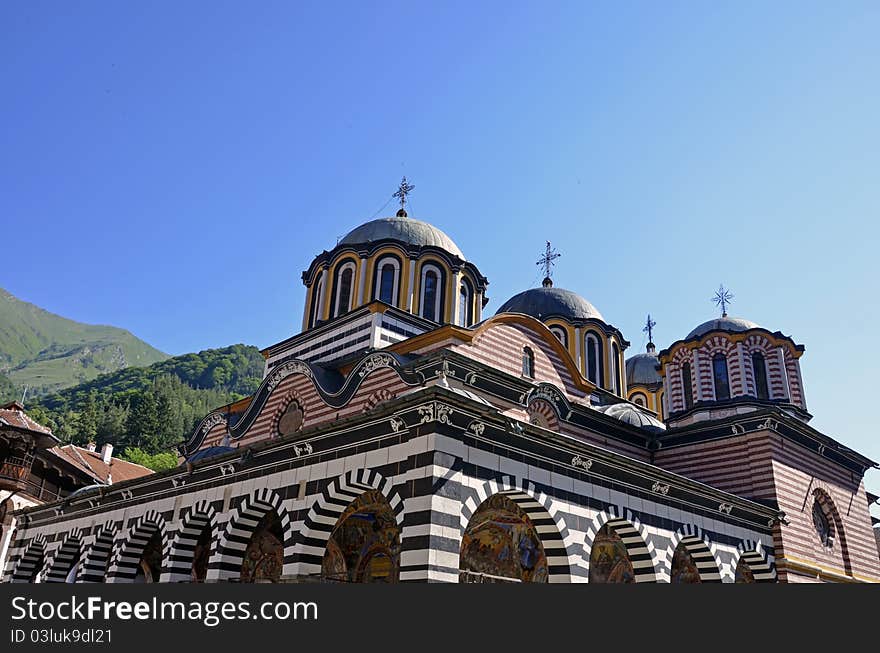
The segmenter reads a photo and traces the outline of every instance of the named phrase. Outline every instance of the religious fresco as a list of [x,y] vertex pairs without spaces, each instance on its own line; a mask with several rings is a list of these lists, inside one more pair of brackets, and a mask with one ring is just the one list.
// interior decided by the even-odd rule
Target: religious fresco
[[460,582],[466,583],[485,582],[510,582],[505,580],[540,583],[548,582],[548,565],[542,544],[532,523],[520,507],[505,495],[496,494],[485,501],[472,516],[463,537],[460,553]]
[[162,539],[160,531],[157,528],[147,543],[141,555],[134,580],[135,583],[152,583],[159,582],[159,578],[161,573],[162,559]]
[[627,550],[620,536],[606,524],[596,535],[591,549],[589,573],[589,583],[635,583],[634,569]]
[[754,583],[756,582],[752,571],[748,564],[742,556],[740,558],[735,569],[735,583]]
[[262,518],[255,529],[245,552],[240,575],[240,581],[244,583],[257,583],[278,582],[281,576],[283,565],[283,534],[279,517],[275,510],[270,510]]
[[210,525],[206,525],[201,532],[193,553],[193,563],[191,571],[191,582],[204,582],[207,575],[208,564],[211,552],[212,536]]
[[279,421],[278,428],[280,436],[290,435],[300,430],[303,424],[304,416],[304,412],[298,403],[294,401],[289,404]]
[[694,558],[682,541],[675,549],[672,560],[670,582],[683,584],[698,583],[702,583]]
[[390,505],[382,493],[373,489],[361,495],[342,513],[328,541],[322,564],[322,578],[328,581],[362,583],[396,583],[399,577],[400,529]]

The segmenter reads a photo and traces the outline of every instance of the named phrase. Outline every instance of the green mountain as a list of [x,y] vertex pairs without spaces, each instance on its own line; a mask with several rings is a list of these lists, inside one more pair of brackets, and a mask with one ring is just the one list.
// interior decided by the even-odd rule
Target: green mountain
[[[84,324],[59,316],[19,299],[0,287],[0,373],[19,388],[28,387],[27,396],[37,396],[75,385],[95,378],[102,374],[134,366],[145,366],[167,359],[168,355],[152,347],[125,330],[116,327]],[[0,392],[4,392],[4,384],[0,379]]]
[[27,411],[34,419],[52,428],[54,434],[65,441],[82,444],[92,440],[100,444],[108,442],[119,448],[140,448],[149,455],[168,450],[185,439],[201,419],[212,410],[255,392],[262,378],[265,361],[256,347],[239,344],[219,349],[211,349],[175,357],[148,366],[119,370],[27,403]]

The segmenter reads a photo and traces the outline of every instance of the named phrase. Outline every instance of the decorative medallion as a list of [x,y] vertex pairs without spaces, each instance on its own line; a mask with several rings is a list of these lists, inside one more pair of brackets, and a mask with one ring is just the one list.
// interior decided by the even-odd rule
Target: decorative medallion
[[587,471],[589,471],[593,464],[593,460],[588,458],[581,458],[578,454],[572,458],[571,463],[572,467],[578,467],[582,468]]

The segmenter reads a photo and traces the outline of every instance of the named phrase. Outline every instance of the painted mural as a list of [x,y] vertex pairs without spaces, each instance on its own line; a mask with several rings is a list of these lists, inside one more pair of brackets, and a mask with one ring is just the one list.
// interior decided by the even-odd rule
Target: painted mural
[[531,521],[518,505],[506,496],[498,494],[486,500],[473,515],[463,536],[460,553],[460,582],[468,583],[481,582],[529,582],[542,583],[548,581],[548,564],[542,544]]
[[672,560],[670,582],[683,584],[702,583],[700,576],[695,560],[683,542],[678,544],[674,552]]
[[589,583],[635,583],[634,569],[627,550],[620,536],[606,524],[597,532],[592,546],[590,558],[589,577]]
[[754,583],[756,582],[752,571],[747,562],[741,556],[735,569],[735,583]]
[[151,583],[158,582],[160,577],[162,562],[162,539],[160,531],[156,530],[146,545],[141,555],[136,572],[134,582],[139,583]]
[[399,577],[400,529],[391,506],[381,492],[373,490],[364,493],[348,506],[339,519],[328,541],[322,564],[322,579],[332,582],[373,583],[396,583]]
[[263,516],[256,528],[245,552],[240,577],[240,582],[251,583],[258,583],[277,582],[280,578],[283,566],[283,535],[279,517],[275,511],[271,510]]

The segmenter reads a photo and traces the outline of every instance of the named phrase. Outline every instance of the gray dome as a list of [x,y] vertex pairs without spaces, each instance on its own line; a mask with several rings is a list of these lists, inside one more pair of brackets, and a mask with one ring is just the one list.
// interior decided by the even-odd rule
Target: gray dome
[[464,255],[452,239],[439,229],[425,222],[406,217],[393,217],[374,220],[361,225],[348,233],[345,237],[340,240],[339,244],[357,245],[385,239],[389,239],[417,246],[433,246],[444,250],[464,260]]
[[602,412],[623,422],[639,428],[655,432],[659,430],[665,430],[665,425],[657,419],[641,411],[627,403],[617,403],[603,408]]
[[581,296],[571,291],[553,287],[541,287],[524,291],[512,297],[497,310],[496,314],[508,312],[513,313],[523,313],[542,320],[552,317],[559,317],[572,321],[588,319],[605,320],[593,305]]
[[643,385],[647,386],[655,384],[662,383],[662,378],[657,370],[658,362],[658,358],[655,354],[647,353],[635,355],[626,360],[625,366],[627,382],[628,386],[637,385]]
[[746,319],[725,316],[708,321],[698,326],[689,333],[685,340],[704,335],[709,332],[717,330],[735,332],[740,332],[755,328],[760,328],[759,325]]

